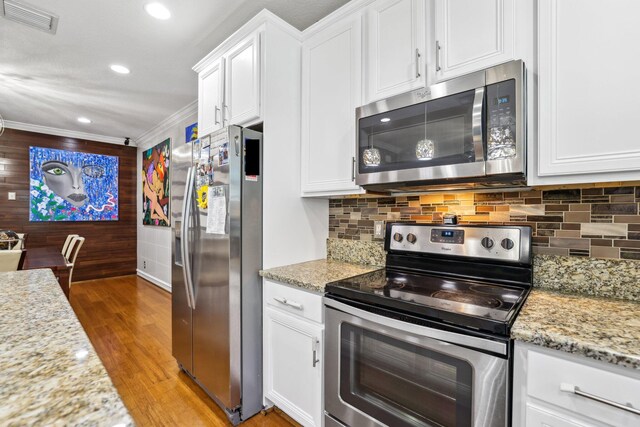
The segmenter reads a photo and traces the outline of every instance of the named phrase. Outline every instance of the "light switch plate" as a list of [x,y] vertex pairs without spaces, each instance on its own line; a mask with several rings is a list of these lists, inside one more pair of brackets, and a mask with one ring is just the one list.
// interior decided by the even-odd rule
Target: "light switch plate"
[[374,236],[372,236],[376,239],[384,239],[385,235],[385,221],[374,221]]
[[14,192],[8,192],[8,200],[16,200],[16,193]]

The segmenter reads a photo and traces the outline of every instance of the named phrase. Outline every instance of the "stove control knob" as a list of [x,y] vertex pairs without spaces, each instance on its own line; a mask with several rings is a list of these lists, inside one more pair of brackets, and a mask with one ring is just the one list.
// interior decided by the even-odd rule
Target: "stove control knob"
[[501,241],[501,246],[506,250],[511,250],[514,246],[514,241],[508,238],[506,238]]
[[481,241],[481,245],[486,249],[491,249],[494,245],[494,240],[488,237],[484,237]]
[[397,242],[399,243],[402,242],[403,238],[402,234],[401,234],[397,232],[393,235],[393,239]]
[[416,243],[417,239],[417,238],[413,233],[409,233],[406,238],[409,243],[414,244]]

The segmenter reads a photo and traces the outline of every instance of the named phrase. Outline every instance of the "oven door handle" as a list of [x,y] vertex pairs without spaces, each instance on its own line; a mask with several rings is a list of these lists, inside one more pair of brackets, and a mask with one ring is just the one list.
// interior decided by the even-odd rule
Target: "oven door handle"
[[507,355],[507,344],[486,339],[441,330],[405,322],[384,316],[371,313],[332,299],[324,297],[324,302],[325,306],[330,307],[362,319],[391,328],[421,336],[453,344],[456,344],[480,350],[484,350],[503,355]]
[[474,148],[476,162],[483,162],[485,158],[484,151],[483,113],[483,109],[485,90],[484,86],[479,88],[476,88],[474,97],[472,113],[472,133]]

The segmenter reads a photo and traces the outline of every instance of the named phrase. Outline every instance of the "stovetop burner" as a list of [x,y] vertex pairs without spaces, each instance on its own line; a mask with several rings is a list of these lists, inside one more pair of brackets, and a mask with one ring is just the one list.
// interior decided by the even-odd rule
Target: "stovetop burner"
[[458,292],[446,291],[437,291],[432,294],[431,297],[454,301],[469,304],[480,305],[484,307],[497,308],[502,307],[502,303],[499,299],[488,296],[470,294]]

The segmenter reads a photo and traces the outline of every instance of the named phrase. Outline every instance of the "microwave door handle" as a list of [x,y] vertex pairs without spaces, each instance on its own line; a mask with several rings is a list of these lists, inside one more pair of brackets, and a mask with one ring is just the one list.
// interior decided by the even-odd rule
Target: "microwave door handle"
[[472,118],[472,133],[474,148],[476,162],[481,162],[485,160],[483,134],[483,109],[485,89],[486,88],[482,87],[476,89],[473,103]]

